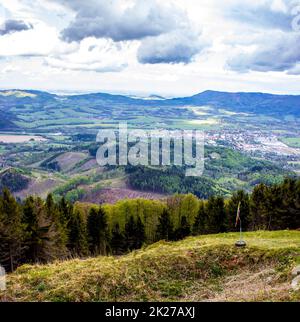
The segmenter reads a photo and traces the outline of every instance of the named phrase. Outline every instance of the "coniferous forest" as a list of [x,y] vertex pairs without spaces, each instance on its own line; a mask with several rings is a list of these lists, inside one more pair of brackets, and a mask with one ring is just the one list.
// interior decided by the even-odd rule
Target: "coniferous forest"
[[134,200],[125,200],[113,205],[98,205],[78,203],[73,204],[63,199],[55,200],[51,194],[45,200],[31,195],[22,201],[16,200],[8,189],[3,190],[0,197],[0,264],[8,271],[13,271],[19,266],[26,263],[45,263],[60,259],[105,255],[121,255],[160,240],[175,241],[193,235],[209,234],[238,231],[235,221],[238,206],[240,202],[240,213],[243,229],[247,231],[262,230],[281,230],[288,229],[292,230],[300,228],[300,180],[286,179],[282,184],[269,186],[262,184],[256,186],[250,195],[242,191],[235,192],[229,200],[219,196],[214,196],[206,200],[201,200],[193,195],[177,195],[161,201],[153,201],[140,199]]

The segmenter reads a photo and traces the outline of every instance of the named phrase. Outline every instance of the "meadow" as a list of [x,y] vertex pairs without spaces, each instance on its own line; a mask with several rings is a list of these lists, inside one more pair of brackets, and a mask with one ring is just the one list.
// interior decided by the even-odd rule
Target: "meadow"
[[300,231],[284,231],[270,232],[260,231],[243,234],[248,246],[242,250],[233,245],[239,238],[239,234],[233,233],[191,237],[178,242],[159,242],[141,250],[135,251],[127,255],[116,257],[103,257],[58,261],[48,265],[22,266],[15,272],[7,276],[7,291],[0,293],[0,299],[8,301],[95,301],[238,301],[300,301],[300,291],[294,291],[291,287],[292,276],[291,271],[300,261]]

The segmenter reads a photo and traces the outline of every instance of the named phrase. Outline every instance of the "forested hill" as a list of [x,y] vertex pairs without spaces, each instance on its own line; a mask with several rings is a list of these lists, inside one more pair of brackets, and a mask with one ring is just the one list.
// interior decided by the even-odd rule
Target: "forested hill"
[[240,92],[234,93],[211,91],[206,91],[190,97],[172,99],[171,102],[178,104],[182,104],[205,105],[229,109],[234,111],[261,114],[273,114],[273,115],[285,113],[296,115],[300,115],[300,95],[278,95],[262,93],[250,93]]
[[[141,107],[148,107],[185,106],[189,105],[202,106],[211,106],[217,108],[225,108],[232,111],[260,114],[274,115],[287,114],[296,116],[300,116],[300,95],[277,95],[261,93],[234,93],[210,91],[206,91],[193,96],[187,97],[164,99],[151,96],[147,98],[135,98],[123,95],[115,95],[103,93],[97,93],[78,95],[66,95],[62,96],[45,92],[28,90],[24,91],[18,90],[12,90],[10,91],[0,91],[0,108],[8,108],[7,112],[10,108],[19,107],[29,104],[37,108],[46,106],[69,107],[76,105],[83,108],[91,105],[101,107],[117,105]],[[13,109],[12,116],[17,112]]]

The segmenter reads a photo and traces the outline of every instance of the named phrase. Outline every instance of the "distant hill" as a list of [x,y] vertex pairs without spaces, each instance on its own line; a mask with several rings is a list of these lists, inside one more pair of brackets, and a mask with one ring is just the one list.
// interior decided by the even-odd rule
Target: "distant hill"
[[[225,110],[230,113],[246,113],[250,115],[263,115],[276,118],[281,122],[287,117],[300,118],[300,96],[267,94],[261,93],[233,93],[210,91],[206,91],[190,97],[186,97],[167,99],[153,95],[147,98],[142,98],[102,93],[97,93],[74,95],[58,95],[40,91],[26,90],[7,90],[0,92],[0,112],[2,116],[0,123],[0,130],[14,130],[22,131],[30,129],[43,132],[62,131],[61,127],[66,124],[69,128],[84,127],[91,129],[102,123],[111,124],[111,122],[130,121],[139,126],[153,127],[153,125],[160,127],[182,128],[182,121],[188,126],[190,120],[199,119],[199,114],[193,112],[193,107],[209,107],[209,112],[204,114],[209,121],[205,124],[212,124],[219,123],[214,119],[218,116],[222,117],[220,110]],[[257,119],[253,123],[257,126]],[[241,120],[249,124],[249,121]]]
[[167,101],[177,104],[182,105],[190,104],[193,105],[207,105],[239,112],[243,112],[261,114],[271,114],[275,115],[288,113],[289,114],[300,115],[300,95],[279,95],[260,93],[244,93],[242,92],[234,93],[211,91],[206,91],[193,96],[182,98],[175,98]]
[[24,175],[21,170],[16,169],[12,168],[10,168],[1,172],[0,173],[0,191],[2,191],[2,189],[7,188],[11,191],[13,192],[17,192],[21,190],[26,189],[30,182],[30,181],[29,177]]
[[0,91],[0,104],[12,102],[16,103],[33,102],[38,102],[47,100],[54,101],[76,102],[81,103],[85,101],[96,101],[100,100],[109,103],[120,103],[138,105],[140,104],[145,105],[178,105],[182,106],[187,105],[206,105],[219,108],[227,108],[228,110],[257,113],[262,114],[269,114],[286,113],[300,115],[300,95],[279,95],[263,93],[239,92],[235,93],[212,91],[209,90],[189,97],[183,97],[167,99],[161,96],[155,95],[149,96],[146,100],[141,98],[135,98],[124,95],[118,95],[103,93],[94,93],[75,95],[67,95],[61,96],[40,91],[26,90],[27,91],[15,90],[8,91]]

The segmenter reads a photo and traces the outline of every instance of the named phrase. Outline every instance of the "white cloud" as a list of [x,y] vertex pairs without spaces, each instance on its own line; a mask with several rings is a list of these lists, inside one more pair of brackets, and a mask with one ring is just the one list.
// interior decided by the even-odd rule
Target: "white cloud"
[[203,40],[200,33],[192,32],[188,30],[183,29],[181,30],[176,30],[167,34],[163,34],[157,37],[149,37],[142,41],[141,45],[138,51],[138,59],[140,63],[146,64],[171,63],[188,63],[192,61],[193,57],[206,47],[207,43]]
[[115,72],[120,71],[126,67],[130,58],[135,55],[135,49],[127,43],[117,44],[112,41],[113,40],[103,39],[87,38],[81,42],[78,49],[78,50],[60,54],[53,55],[45,59],[46,63],[50,66],[56,68],[84,71],[105,72]]
[[70,41],[80,41],[88,37],[105,38],[109,38],[115,41],[132,40],[142,39],[149,36],[157,36],[187,25],[189,20],[184,11],[179,9],[174,6],[170,6],[168,2],[164,3],[156,0],[140,0],[136,1],[125,7],[121,5],[121,0],[110,1],[96,0],[92,0],[84,2],[77,0],[70,1],[62,0],[55,0],[58,2],[72,9],[76,12],[76,16],[69,26],[63,30],[62,35],[65,40]]
[[[231,51],[230,59],[228,61],[227,67],[239,72],[257,71],[264,72],[275,71],[293,73],[297,72],[296,64],[300,63],[300,34],[292,28],[292,24],[294,17],[294,8],[300,3],[296,0],[269,0],[255,1],[251,2],[246,0],[241,4],[236,0],[232,0],[231,6],[228,6],[224,12],[224,16],[237,23],[240,30],[240,35],[237,35],[237,30],[232,38],[226,41],[234,47]],[[237,50],[238,46],[240,50]]]
[[238,55],[228,62],[229,66],[230,67],[235,70],[244,72],[247,71],[252,70],[264,72],[269,71],[288,71],[293,70],[296,65],[300,62],[300,34],[296,33],[287,33],[279,31],[275,32],[265,34],[252,52],[241,51]]
[[[56,40],[56,32],[54,28],[49,28],[45,26],[41,26],[40,28],[34,29],[28,31],[24,31],[0,37],[0,56],[6,57],[9,56],[17,56],[22,55],[26,56],[30,55],[35,56],[42,55],[46,55],[50,53],[53,48],[53,45]],[[46,39],[45,34],[48,34]]]
[[116,42],[139,40],[142,42],[138,52],[138,59],[140,63],[149,63],[153,64],[164,63],[187,63],[207,44],[201,43],[200,33],[195,32],[195,27],[191,22],[186,11],[170,2],[160,2],[156,0],[140,0],[134,1],[125,5],[121,6],[121,1],[106,2],[101,0],[95,0],[83,3],[77,0],[71,2],[63,0],[55,0],[58,2],[74,10],[76,13],[75,19],[71,22],[69,26],[62,31],[62,38],[69,42],[75,41],[79,42],[89,37],[94,37],[100,39],[110,39]]
[[252,28],[266,28],[286,30],[291,30],[291,11],[293,7],[294,7],[298,0],[246,0],[242,1],[234,0],[230,0],[223,4],[222,8],[224,17],[228,19],[236,20],[241,24],[247,25],[251,25]]

